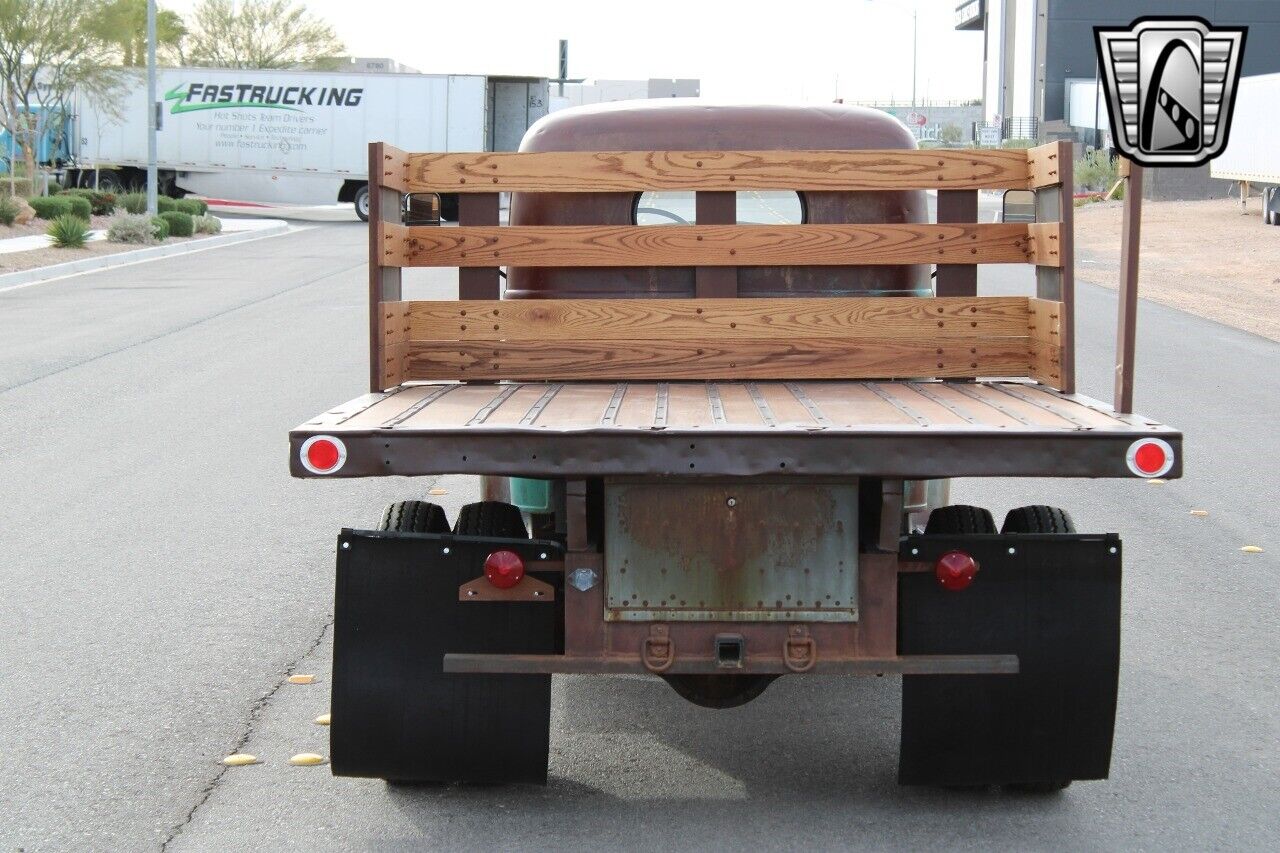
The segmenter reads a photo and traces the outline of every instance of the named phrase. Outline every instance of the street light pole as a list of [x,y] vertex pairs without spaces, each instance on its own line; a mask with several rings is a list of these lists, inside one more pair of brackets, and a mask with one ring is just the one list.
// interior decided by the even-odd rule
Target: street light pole
[[917,90],[918,58],[918,7],[913,5],[913,69],[912,104],[913,110],[916,106]]
[[157,192],[158,177],[157,162],[157,122],[158,116],[156,62],[156,0],[147,0],[147,40],[148,46],[147,69],[148,97],[147,101],[148,117],[148,154],[146,195],[148,215],[156,216],[158,207]]

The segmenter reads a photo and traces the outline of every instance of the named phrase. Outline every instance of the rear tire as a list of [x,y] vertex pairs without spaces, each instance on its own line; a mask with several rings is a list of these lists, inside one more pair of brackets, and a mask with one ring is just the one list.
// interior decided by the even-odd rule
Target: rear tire
[[984,508],[966,505],[951,505],[934,509],[930,514],[925,531],[926,535],[935,534],[967,535],[974,534],[993,534],[997,532],[991,512]]
[[430,502],[411,500],[393,503],[387,507],[378,529],[385,531],[440,534],[451,532],[448,520],[442,508]]
[[1030,505],[1011,509],[1005,518],[1001,533],[1006,534],[1050,534],[1057,533],[1068,534],[1077,532],[1071,516],[1063,509],[1045,505]]
[[520,509],[511,504],[497,501],[482,501],[462,506],[452,532],[456,535],[485,536],[524,539],[529,538]]

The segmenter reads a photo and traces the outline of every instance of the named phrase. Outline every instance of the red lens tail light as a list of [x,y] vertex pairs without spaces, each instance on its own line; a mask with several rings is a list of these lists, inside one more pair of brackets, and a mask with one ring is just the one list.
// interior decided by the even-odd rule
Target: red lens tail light
[[978,564],[972,556],[962,551],[951,551],[942,555],[937,561],[935,567],[935,574],[940,584],[945,588],[952,591],[958,591],[967,588],[972,582],[979,568]]
[[485,576],[494,587],[505,589],[513,587],[524,577],[525,569],[523,561],[519,555],[509,550],[500,550],[489,554],[484,563]]
[[341,440],[332,436],[321,435],[308,438],[300,447],[300,460],[304,468],[312,474],[324,475],[334,473],[342,467],[347,458],[347,449]]
[[1148,478],[1158,478],[1167,473],[1173,466],[1175,459],[1173,449],[1166,441],[1156,438],[1144,438],[1133,442],[1128,449],[1126,460],[1129,468],[1135,475]]

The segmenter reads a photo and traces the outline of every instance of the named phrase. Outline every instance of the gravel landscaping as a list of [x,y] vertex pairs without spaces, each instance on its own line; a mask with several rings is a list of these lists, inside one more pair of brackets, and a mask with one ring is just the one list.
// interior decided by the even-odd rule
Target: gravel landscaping
[[[1143,297],[1280,342],[1280,227],[1262,225],[1259,199],[1251,199],[1247,215],[1241,215],[1238,200],[1216,199],[1201,201],[1170,201],[1144,202],[1143,210],[1139,292]],[[1101,202],[1076,208],[1077,279],[1113,288],[1118,285],[1122,202]]]
[[[59,248],[51,247],[36,250],[21,252],[0,253],[0,274],[30,269],[145,248],[136,244],[114,243],[104,240],[96,240],[78,249]],[[164,245],[189,242],[210,235],[201,235],[191,238],[171,238],[165,241]],[[0,225],[0,238],[26,236],[22,234],[10,234]],[[33,233],[43,233],[43,229],[38,229]]]

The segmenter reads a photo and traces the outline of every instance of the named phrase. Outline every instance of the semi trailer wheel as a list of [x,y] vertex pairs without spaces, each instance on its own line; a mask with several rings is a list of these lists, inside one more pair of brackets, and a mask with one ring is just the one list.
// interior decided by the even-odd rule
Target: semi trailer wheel
[[368,222],[370,213],[370,192],[367,184],[357,188],[352,199],[355,211],[359,219],[364,222]]
[[[420,535],[399,537],[344,531],[338,562],[330,751],[334,775],[381,778],[392,783],[545,783],[549,753],[550,675],[445,674],[442,660],[446,653],[552,654],[558,651],[562,593],[552,602],[461,602],[458,586],[483,575],[485,556],[496,549],[517,550],[531,567],[548,544],[528,541],[517,508],[493,502],[469,505],[458,515],[457,534],[494,541],[455,538],[440,507],[422,501],[404,501],[386,509],[382,530]],[[546,573],[540,579],[559,585],[556,578]]]

